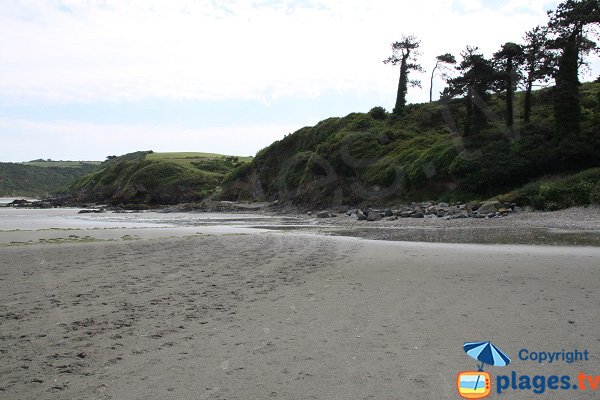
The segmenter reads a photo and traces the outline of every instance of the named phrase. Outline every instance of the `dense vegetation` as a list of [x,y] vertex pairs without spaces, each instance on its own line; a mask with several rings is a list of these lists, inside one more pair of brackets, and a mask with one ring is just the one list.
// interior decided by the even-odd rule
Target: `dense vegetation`
[[67,190],[68,185],[78,178],[93,171],[98,165],[94,162],[88,162],[72,161],[66,162],[62,161],[40,160],[24,163],[0,163],[0,197],[43,197],[53,194],[64,192]]
[[547,210],[551,211],[572,206],[582,205],[591,203],[600,204],[600,168],[591,168],[578,173],[565,176],[555,176],[547,178],[528,184],[523,187],[509,193],[499,196],[498,199],[508,202],[516,202],[531,205],[538,209]]
[[[600,165],[600,83],[587,83],[581,86],[582,132],[572,143],[569,157],[564,157],[564,142],[554,135],[553,100],[551,88],[532,92],[531,123],[508,132],[503,122],[505,98],[502,94],[489,97],[486,112],[491,122],[468,137],[462,136],[459,131],[465,117],[463,102],[459,99],[406,106],[403,116],[395,116],[378,107],[365,114],[354,113],[342,118],[331,118],[291,134],[260,151],[252,162],[237,169],[225,178],[223,199],[273,199],[322,205],[341,203],[351,204],[414,200],[429,198],[466,200],[492,197],[549,174],[565,174]],[[515,101],[517,111],[523,105],[524,93],[516,93]]]
[[[598,83],[580,84],[579,73],[587,55],[598,50],[595,40],[600,24],[600,3],[596,0],[567,0],[548,13],[548,25],[535,27],[525,34],[523,43],[505,42],[489,59],[475,46],[466,46],[459,61],[450,53],[437,56],[431,76],[432,83],[437,73],[447,84],[439,101],[426,104],[406,105],[406,95],[410,86],[419,86],[420,82],[409,77],[409,73],[422,71],[419,58],[421,41],[410,35],[392,44],[392,55],[383,62],[398,66],[400,75],[395,106],[391,115],[378,106],[366,114],[351,114],[343,118],[331,118],[311,127],[304,128],[259,152],[253,162],[226,176],[223,199],[262,198],[316,204],[383,202],[425,198],[468,199],[493,196],[548,174],[568,174],[600,165],[600,91]],[[522,194],[521,199],[550,208],[567,204],[564,200],[547,198],[540,192],[536,198],[532,185]],[[578,202],[590,201],[591,190],[583,189],[595,185],[597,174],[589,173],[581,190]],[[534,92],[534,86],[542,84],[548,87],[553,80],[554,87]],[[563,179],[558,185],[573,187]]]
[[206,153],[155,153],[149,151],[128,154],[118,157],[111,156],[94,172],[82,177],[71,185],[71,193],[78,201],[103,202],[114,204],[174,204],[202,199],[217,192],[225,174],[244,164],[250,158],[243,158]]

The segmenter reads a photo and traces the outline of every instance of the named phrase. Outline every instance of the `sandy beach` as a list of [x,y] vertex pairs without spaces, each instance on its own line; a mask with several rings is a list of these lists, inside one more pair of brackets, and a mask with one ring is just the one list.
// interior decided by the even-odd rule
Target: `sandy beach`
[[[461,347],[465,341],[492,340],[515,359],[511,371],[535,375],[594,373],[600,372],[599,270],[600,248],[394,242],[298,233],[294,231],[183,233],[171,238],[146,237],[130,240],[0,246],[1,358],[0,397],[7,399],[379,399],[456,399],[456,373],[476,368],[476,362],[465,355]],[[517,360],[517,353],[524,347],[537,350],[590,349],[589,362],[542,364]],[[535,398],[572,399],[572,392],[549,391]],[[597,398],[597,392],[576,393],[579,399]],[[516,398],[532,398],[531,392],[516,392]],[[491,375],[504,372],[489,366]]]

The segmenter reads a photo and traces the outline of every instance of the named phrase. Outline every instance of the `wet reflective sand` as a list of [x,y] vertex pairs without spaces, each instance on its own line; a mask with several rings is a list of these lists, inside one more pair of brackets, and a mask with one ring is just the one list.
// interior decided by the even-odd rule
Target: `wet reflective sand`
[[[530,245],[600,246],[600,230],[594,221],[571,221],[563,227],[549,218],[549,223],[539,223],[545,215],[529,214],[522,217],[514,215],[511,219],[444,221],[439,219],[383,221],[379,223],[357,223],[349,217],[342,216],[325,221],[305,216],[273,215],[242,213],[217,213],[201,212],[179,213],[147,212],[79,214],[79,209],[18,209],[0,206],[0,246],[26,244],[81,241],[179,237],[201,234],[248,234],[273,231],[323,235],[346,236],[378,240],[445,243],[513,244]],[[531,222],[526,219],[539,218]]]

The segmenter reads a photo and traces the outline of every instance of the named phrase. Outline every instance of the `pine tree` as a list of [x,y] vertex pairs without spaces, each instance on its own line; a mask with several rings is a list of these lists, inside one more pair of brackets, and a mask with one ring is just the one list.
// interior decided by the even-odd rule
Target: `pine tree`
[[400,75],[395,106],[392,112],[397,115],[402,115],[406,104],[406,97],[408,86],[420,86],[420,81],[416,80],[409,80],[409,73],[412,71],[422,72],[422,68],[417,62],[417,58],[420,54],[419,50],[420,42],[415,36],[403,36],[402,40],[392,44],[392,55],[382,62],[394,65],[400,65]]

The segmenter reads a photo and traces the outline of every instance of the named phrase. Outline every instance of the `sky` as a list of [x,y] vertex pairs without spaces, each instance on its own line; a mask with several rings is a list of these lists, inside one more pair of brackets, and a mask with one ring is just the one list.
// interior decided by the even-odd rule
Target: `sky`
[[[420,78],[424,89],[409,89],[408,102],[428,101],[428,74],[436,56],[450,51],[457,56],[468,45],[478,46],[489,57],[506,41],[519,42],[526,31],[547,21],[546,10],[554,8],[560,1],[530,0],[372,0],[368,1],[316,0],[1,0],[0,9],[0,161],[18,162],[40,158],[60,160],[99,160],[137,150],[210,152],[252,156],[260,149],[302,127],[313,125],[325,118],[366,111],[375,106],[393,109],[399,69],[381,62],[390,55],[390,44],[406,34],[416,35],[421,41],[420,61],[426,71]],[[582,81],[592,80],[600,74],[600,59],[594,57],[590,73],[581,74]],[[441,91],[444,82],[436,78],[434,93]]]

